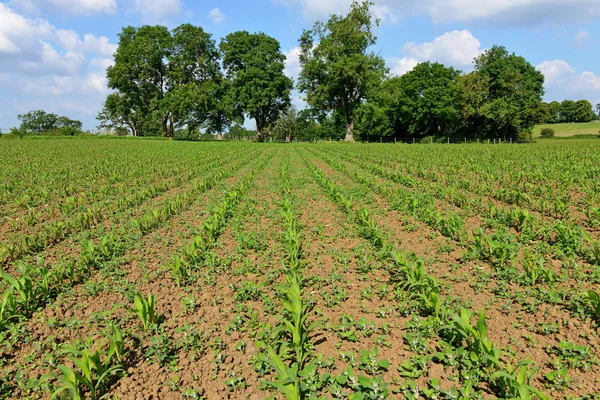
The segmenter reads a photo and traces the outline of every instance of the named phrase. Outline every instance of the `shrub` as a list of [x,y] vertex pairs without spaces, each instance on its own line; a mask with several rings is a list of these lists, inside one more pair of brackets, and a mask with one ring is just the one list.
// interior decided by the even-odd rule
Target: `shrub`
[[551,128],[543,128],[541,131],[541,137],[544,138],[553,138],[555,135],[555,131]]

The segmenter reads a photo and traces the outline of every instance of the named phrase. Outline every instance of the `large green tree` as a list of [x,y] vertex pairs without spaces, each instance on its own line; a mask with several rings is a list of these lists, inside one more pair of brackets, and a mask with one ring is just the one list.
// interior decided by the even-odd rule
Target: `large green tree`
[[284,74],[285,55],[281,52],[280,43],[275,39],[263,33],[256,33],[252,34],[246,31],[238,31],[228,35],[221,41],[220,48],[223,54],[223,64],[227,77],[230,81],[230,88],[229,95],[235,99],[237,109],[256,121],[257,141],[263,141],[266,128],[270,126],[290,104],[290,93],[293,86],[293,81]]
[[580,100],[575,103],[574,116],[574,122],[591,122],[594,118],[594,113],[592,105],[588,100]]
[[560,112],[561,106],[559,102],[557,101],[552,101],[548,106],[549,113],[551,118],[547,121],[550,123],[555,123],[559,122],[560,118]]
[[[133,135],[142,135],[155,134],[154,130],[158,126],[163,135],[167,136],[173,131],[166,128],[170,116],[161,104],[167,90],[167,62],[172,46],[172,37],[167,28],[162,26],[144,26],[137,28],[129,26],[124,28],[120,34],[118,47],[115,53],[115,64],[107,69],[108,87],[117,91],[120,97],[115,97],[106,102],[100,117],[111,117],[125,113],[130,116],[135,115],[136,125]],[[130,118],[124,116],[123,120]]]
[[290,106],[286,111],[282,113],[278,119],[274,123],[272,129],[273,134],[276,140],[284,140],[285,142],[289,142],[295,137],[297,129],[297,111],[294,106]]
[[466,124],[464,134],[477,137],[513,139],[519,141],[530,141],[532,129],[539,119],[539,112],[542,96],[544,92],[544,75],[522,57],[509,53],[504,47],[494,46],[475,59],[475,70],[470,77],[462,79],[462,101],[462,115]]
[[400,121],[409,137],[430,136],[452,136],[456,132],[458,111],[457,102],[457,82],[460,72],[451,67],[446,67],[442,64],[425,62],[418,65],[411,71],[400,77],[400,91],[397,104]]
[[190,24],[183,24],[174,29],[172,33],[172,48],[168,57],[167,74],[168,90],[165,96],[164,103],[161,107],[169,118],[171,129],[186,126],[189,132],[194,132],[205,123],[213,106],[214,91],[215,81],[219,80],[221,75],[219,63],[220,59],[218,50],[210,35],[201,28]]
[[560,122],[566,123],[575,122],[576,116],[576,103],[572,100],[565,100],[560,103]]
[[305,93],[307,103],[317,109],[327,112],[338,111],[343,115],[345,124],[345,141],[352,141],[357,108],[364,102],[370,87],[379,83],[386,73],[384,60],[372,51],[371,47],[377,42],[373,31],[377,23],[370,11],[371,2],[365,1],[361,3],[353,2],[348,13],[344,15],[331,15],[327,23],[317,22],[311,30],[304,31],[300,39],[300,63],[302,68],[299,78],[298,88]]

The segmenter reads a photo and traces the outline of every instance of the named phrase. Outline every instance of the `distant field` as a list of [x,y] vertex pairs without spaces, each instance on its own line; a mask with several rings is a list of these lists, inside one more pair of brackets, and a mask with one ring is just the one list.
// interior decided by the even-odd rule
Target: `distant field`
[[600,126],[600,122],[594,121],[595,122],[583,123],[572,123],[550,124],[537,125],[534,129],[533,136],[538,138],[540,135],[541,129],[546,128],[553,128],[557,137],[563,137],[576,135],[580,135],[599,134]]

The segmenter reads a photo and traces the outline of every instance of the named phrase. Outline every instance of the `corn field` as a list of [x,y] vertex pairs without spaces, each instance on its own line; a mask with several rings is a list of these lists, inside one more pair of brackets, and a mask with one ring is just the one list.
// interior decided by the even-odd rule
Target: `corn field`
[[0,316],[0,399],[323,399],[600,399],[600,144],[592,140],[550,141],[530,145],[488,144],[272,144],[83,139],[5,140],[0,148],[0,262],[2,266]]

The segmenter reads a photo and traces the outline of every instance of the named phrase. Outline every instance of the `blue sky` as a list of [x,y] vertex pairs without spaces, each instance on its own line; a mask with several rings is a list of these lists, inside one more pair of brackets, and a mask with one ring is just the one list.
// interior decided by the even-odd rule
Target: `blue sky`
[[[217,40],[236,30],[262,31],[278,39],[288,57],[286,71],[292,78],[298,74],[297,41],[303,29],[308,28],[317,20],[326,19],[329,14],[347,10],[351,0],[71,0],[0,0],[0,128],[5,129],[18,125],[17,114],[36,109],[42,109],[82,120],[86,129],[95,129],[95,118],[108,91],[104,71],[110,65],[121,28],[128,25],[163,24],[172,28],[184,22],[200,25]],[[471,70],[471,60],[484,50],[496,44],[504,46],[527,59],[546,75],[546,100],[587,99],[596,105],[600,100],[600,0],[375,0],[371,11],[382,20],[377,32],[379,40],[375,48],[386,60],[392,74],[404,74],[421,61],[437,61],[467,71]],[[294,103],[301,107],[303,103],[300,94],[294,92]]]

